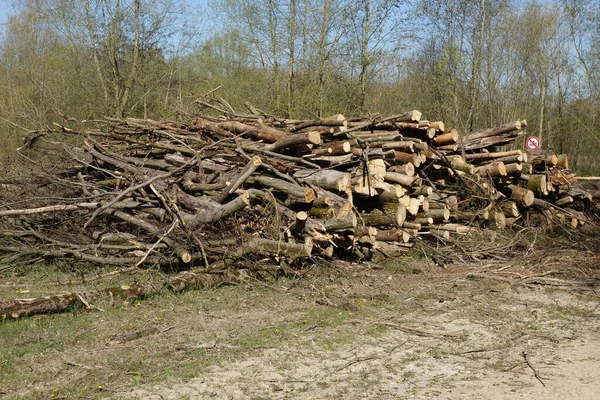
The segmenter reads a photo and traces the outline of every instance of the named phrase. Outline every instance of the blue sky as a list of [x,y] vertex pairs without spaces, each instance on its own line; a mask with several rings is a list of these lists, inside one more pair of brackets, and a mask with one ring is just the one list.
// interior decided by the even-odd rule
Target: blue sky
[[3,24],[7,22],[8,16],[13,14],[14,12],[13,6],[9,0],[0,0],[0,24]]
[[[14,0],[0,0],[0,32],[3,24],[7,22],[9,16],[15,14]],[[183,3],[189,7],[193,8],[194,10],[202,15],[208,13],[208,0],[183,0]]]

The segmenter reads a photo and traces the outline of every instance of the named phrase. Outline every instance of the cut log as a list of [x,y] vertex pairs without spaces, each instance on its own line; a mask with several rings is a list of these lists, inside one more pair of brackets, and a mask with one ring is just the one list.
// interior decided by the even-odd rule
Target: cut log
[[283,137],[270,145],[265,147],[265,150],[269,151],[276,152],[280,150],[292,147],[296,147],[302,145],[309,144],[318,145],[322,143],[321,136],[319,132],[315,131],[310,131],[310,132],[291,135]]
[[458,224],[454,224],[450,223],[449,224],[437,225],[432,225],[428,228],[431,229],[436,229],[442,231],[455,232],[453,233],[465,234],[469,232],[472,228],[468,226]]
[[304,156],[308,158],[312,157],[327,156],[336,156],[343,155],[347,154],[351,152],[351,146],[350,142],[346,141],[335,141],[328,143],[328,147],[313,150],[312,153]]
[[448,144],[444,145],[439,145],[435,147],[439,150],[443,150],[453,152],[457,151],[459,149],[459,145],[457,144]]
[[377,230],[376,240],[382,242],[392,242],[407,243],[410,239],[410,235],[405,231],[401,229],[393,229],[389,230]]
[[509,175],[517,174],[521,174],[521,173],[523,169],[523,164],[519,163],[512,163],[510,164],[506,164],[505,166],[506,174]]
[[504,201],[499,204],[500,208],[506,217],[513,217],[515,218],[520,216],[520,213],[516,203],[513,201]]
[[398,141],[402,140],[402,135],[396,130],[392,131],[372,131],[368,133],[361,133],[353,134],[354,138],[351,142],[352,145],[358,145],[358,140],[363,143],[369,143],[371,146],[376,147],[380,146],[384,142],[394,141]]
[[547,175],[543,174],[529,175],[525,174],[521,174],[520,178],[527,181],[527,188],[541,195],[548,195],[547,186]]
[[492,163],[475,168],[475,174],[482,176],[488,175],[492,177],[502,176],[506,176],[507,172],[504,163],[500,162],[492,162]]
[[290,230],[295,234],[299,234],[305,230],[306,226],[306,222],[308,218],[308,214],[304,211],[301,211],[296,214],[296,219],[294,224]]
[[451,129],[447,131],[440,135],[435,136],[434,139],[435,144],[439,146],[448,145],[452,145],[457,143],[459,139],[459,135],[457,130],[455,128],[451,128]]
[[574,201],[573,197],[566,195],[556,200],[555,204],[560,207],[563,207],[569,204],[572,204]]
[[399,165],[395,165],[388,168],[388,171],[397,173],[411,177],[415,175],[415,169],[414,165],[410,163],[405,163],[407,164]]
[[255,183],[263,186],[264,187],[271,188],[275,190],[286,194],[288,197],[291,203],[311,203],[316,197],[315,191],[313,189],[293,184],[287,181],[267,176],[255,176],[249,178],[247,182]]
[[430,206],[429,208],[429,203],[427,199],[428,198],[426,198],[422,200],[420,206],[421,211],[425,212],[429,212]]
[[188,214],[184,213],[184,219],[187,227],[193,229],[203,224],[211,224],[238,211],[239,211],[250,205],[250,197],[248,192],[244,191],[229,202],[224,204],[217,203],[208,198],[200,198],[192,196],[175,186],[174,187],[174,193],[176,200],[186,208],[194,211],[194,214]]
[[387,171],[385,175],[385,180],[389,182],[399,184],[405,187],[410,187],[414,185],[416,186],[420,184],[421,180],[413,176],[404,175],[400,173],[392,172]]
[[403,225],[404,228],[409,229],[415,230],[417,231],[421,230],[422,226],[422,225],[413,221],[405,221]]
[[428,127],[430,128],[416,128],[418,129],[410,128],[404,128],[400,129],[401,134],[406,137],[413,137],[429,141],[433,139],[437,133],[436,129]]
[[[326,166],[335,166],[347,163],[352,161],[354,154],[344,154],[346,155],[332,156],[322,156],[311,158],[310,161],[316,164]],[[362,156],[362,149],[356,149],[360,151]],[[355,149],[352,149],[354,151]]]
[[469,133],[463,139],[463,143],[476,139],[486,138],[488,137],[497,136],[514,131],[519,130],[524,126],[523,122],[519,121],[515,121],[510,123],[492,128],[482,130]]
[[353,229],[357,227],[358,221],[356,215],[352,213],[343,217],[340,217],[329,219],[323,222],[323,225],[328,232],[334,232],[349,229]]
[[376,241],[376,236],[378,232],[377,228],[370,226],[363,226],[361,227],[357,227],[355,228],[353,233],[354,237],[358,239],[363,238],[368,238],[367,240],[373,243]]
[[500,229],[504,229],[506,226],[506,217],[504,213],[501,209],[497,209],[495,208],[492,210],[493,212],[492,220],[496,228]]
[[416,217],[414,220],[415,223],[423,225],[430,225],[434,223],[434,219],[430,217]]
[[384,150],[388,150],[392,149],[401,151],[406,152],[414,153],[415,149],[414,147],[414,143],[409,141],[388,141],[390,142],[385,142],[380,146]]
[[411,193],[413,195],[419,196],[420,195],[427,197],[431,195],[433,192],[433,188],[430,186],[423,185],[414,189]]
[[513,132],[502,136],[488,137],[479,139],[469,140],[462,139],[460,147],[466,150],[474,150],[500,146],[506,144],[514,142],[516,139],[525,135],[525,132],[521,131]]
[[464,156],[466,160],[491,160],[499,158],[525,154],[520,150],[512,150],[514,151],[494,152],[486,152],[471,154],[467,154]]
[[369,160],[367,165],[368,167],[369,175],[376,181],[383,182],[385,178],[386,174],[386,164],[384,160],[380,159],[373,160]]
[[386,166],[384,161],[380,159],[373,160],[369,160],[367,167],[367,171],[359,171],[360,175],[355,177],[352,182],[353,184],[352,190],[355,193],[371,197],[378,195],[383,190],[389,190],[389,185],[384,185],[384,178],[386,174]]
[[549,202],[545,201],[541,199],[535,198],[533,204],[534,206],[543,209],[554,209],[554,205]]
[[340,192],[344,192],[351,188],[352,181],[351,183],[352,178],[350,173],[341,172],[336,170],[326,170],[322,169],[320,170],[305,170],[297,171],[293,176],[298,182],[307,183],[329,190]]
[[419,210],[421,203],[421,202],[418,198],[410,197],[409,205],[406,207],[406,211],[412,216],[416,216]]
[[306,121],[299,124],[290,129],[290,132],[294,133],[306,128],[317,126],[336,127],[343,126],[347,126],[348,124],[343,115],[339,114],[331,117],[339,118],[340,115],[343,119],[326,119],[327,117],[310,121]]
[[514,155],[504,157],[496,158],[493,160],[497,162],[502,162],[506,164],[507,165],[511,163],[518,163],[527,162],[527,155],[525,152],[524,154]]
[[248,163],[244,169],[234,181],[224,190],[217,196],[214,199],[216,202],[221,203],[226,200],[227,197],[235,192],[256,170],[261,164],[262,166],[262,161],[260,157],[255,154]]
[[364,175],[366,176],[362,176],[354,178],[352,182],[352,193],[356,194],[370,197],[377,196],[378,192],[375,186],[375,181],[370,176]]
[[388,226],[390,225],[401,227],[406,217],[406,208],[399,204],[394,204],[383,205],[383,210],[376,209],[367,214],[361,215],[361,218],[367,226]]
[[542,170],[547,166],[555,166],[558,162],[558,158],[556,154],[547,152],[547,151],[538,150],[536,151],[529,151],[528,156],[529,162],[535,166],[539,165]]
[[376,189],[379,195],[379,200],[385,203],[400,203],[408,191],[401,185],[396,185],[385,182],[379,182]]
[[565,169],[569,169],[569,165],[568,156],[567,154],[561,154],[557,155],[557,160],[556,165],[560,167]]
[[417,110],[413,110],[408,112],[407,113],[396,116],[393,120],[395,122],[419,122],[421,119],[422,113]]
[[409,163],[413,164],[414,167],[418,168],[421,164],[421,159],[419,155],[415,153],[407,153],[403,152],[395,151],[395,155],[394,160],[403,164],[405,163]]
[[490,212],[487,210],[482,210],[480,211],[461,211],[451,215],[450,217],[452,220],[467,221],[471,222],[477,219],[484,220],[488,220],[490,217]]
[[514,201],[527,207],[531,206],[533,204],[535,197],[533,191],[514,185],[508,185],[511,192],[510,199]]
[[444,125],[443,121],[430,121],[429,123],[429,127],[435,129],[436,131],[443,132],[445,131],[445,123]]
[[270,254],[276,256],[285,256],[291,263],[300,258],[306,258],[311,256],[313,247],[313,240],[308,236],[303,244],[299,244],[261,238],[255,238],[245,243],[237,250],[227,255],[226,261],[229,263],[233,262],[250,253],[255,253]]
[[375,251],[380,254],[386,258],[394,258],[402,256],[407,253],[410,249],[409,247],[405,247],[401,246],[396,243],[381,242],[380,246]]
[[218,128],[226,130],[238,135],[242,135],[245,134],[258,140],[261,140],[266,143],[274,143],[289,135],[284,131],[266,126],[261,120],[258,120],[259,126],[250,125],[235,121],[229,121],[216,124]]
[[417,214],[417,218],[432,218],[434,222],[444,222],[449,220],[450,216],[450,210],[448,209],[434,209],[427,212],[419,213]]
[[468,164],[461,156],[448,156],[447,159],[450,163],[450,166],[455,170],[464,172],[468,174],[474,174],[475,168],[472,164]]

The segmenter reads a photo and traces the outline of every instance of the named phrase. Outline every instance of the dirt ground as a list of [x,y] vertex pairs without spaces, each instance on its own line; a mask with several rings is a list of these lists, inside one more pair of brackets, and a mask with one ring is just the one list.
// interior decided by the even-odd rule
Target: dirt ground
[[[348,318],[338,329],[353,331],[358,326],[375,328],[372,334],[360,334],[326,347],[319,343],[328,332],[328,327],[315,326],[300,332],[296,340],[287,340],[280,346],[267,346],[248,356],[210,368],[202,375],[188,381],[149,385],[118,393],[114,398],[147,399],[216,398],[231,399],[461,399],[600,399],[600,381],[596,378],[600,370],[600,300],[597,294],[542,288],[515,288],[504,283],[435,278],[433,282],[415,278],[407,283],[404,276],[400,282],[381,276],[370,281],[372,285],[398,286],[395,306],[384,306],[377,312],[359,319]],[[240,325],[251,324],[256,318],[269,319],[272,326],[298,312],[279,304],[273,316],[251,312],[234,315]],[[207,352],[227,352],[228,342],[222,340],[205,342],[201,340],[193,345],[204,347]],[[210,323],[211,329],[219,329],[220,321],[213,319]],[[401,302],[411,304],[406,310]],[[388,328],[378,332],[377,327]]]
[[[456,258],[443,269],[417,253],[404,259],[382,263],[331,262],[317,264],[300,277],[288,277],[175,295],[169,293],[134,304],[99,311],[37,317],[1,323],[0,366],[0,398],[204,399],[562,399],[600,399],[600,258],[600,236],[593,235],[584,240],[562,240],[559,245],[532,243],[490,253],[477,262]],[[24,285],[26,278],[4,277],[8,285]]]

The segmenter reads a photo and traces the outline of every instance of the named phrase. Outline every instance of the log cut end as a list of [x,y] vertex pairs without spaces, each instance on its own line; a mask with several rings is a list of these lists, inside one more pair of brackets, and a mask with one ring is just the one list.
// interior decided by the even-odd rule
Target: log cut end
[[408,118],[410,121],[419,122],[421,119],[422,113],[419,111],[417,110],[413,110],[408,113]]
[[561,154],[557,156],[557,161],[556,165],[560,167],[565,169],[569,169],[569,165],[568,156],[567,154]]
[[262,165],[262,160],[260,156],[256,155],[255,154],[252,158],[252,164],[258,167]]
[[506,175],[519,173],[520,174],[523,169],[523,164],[519,163],[511,163],[509,164],[505,164],[505,167]]
[[535,197],[534,192],[530,190],[519,186],[513,185],[509,185],[509,189],[511,190],[511,194],[510,198],[520,204],[524,205],[528,207],[532,205],[534,202]]
[[429,127],[434,128],[436,131],[443,132],[445,131],[445,125],[443,121],[433,121],[429,123]]
[[438,145],[450,145],[455,144],[459,141],[459,136],[458,131],[454,128],[452,128],[447,131],[446,131],[442,134],[437,136],[433,139],[437,146]]
[[548,155],[545,160],[547,165],[554,166],[556,166],[558,162],[558,158],[556,154],[550,154],[552,155]]
[[307,135],[307,141],[311,144],[318,145],[322,143],[321,135],[320,132],[316,131],[309,131]]
[[323,117],[322,116],[321,120],[326,121],[345,121],[346,119],[346,117],[342,114],[337,114],[329,116]]

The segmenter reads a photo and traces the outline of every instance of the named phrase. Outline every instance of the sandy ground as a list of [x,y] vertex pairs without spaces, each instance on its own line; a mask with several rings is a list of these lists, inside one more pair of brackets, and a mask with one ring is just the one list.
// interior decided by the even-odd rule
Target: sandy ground
[[[369,325],[386,328],[378,334],[361,335],[332,348],[325,349],[317,343],[322,334],[327,335],[327,328],[306,331],[297,341],[286,342],[284,346],[268,346],[238,360],[209,368],[202,376],[185,382],[172,382],[140,387],[118,393],[114,398],[133,399],[195,399],[206,398],[229,399],[390,399],[600,399],[600,321],[599,298],[595,290],[579,290],[517,286],[495,281],[474,281],[459,279],[445,279],[434,283],[412,282],[409,289],[397,293],[393,305],[387,304],[368,318],[346,320],[341,329],[353,330]],[[211,352],[227,351],[227,343],[211,342],[202,344]],[[420,304],[408,314],[393,309],[403,302]],[[422,295],[431,290],[431,297]]]

